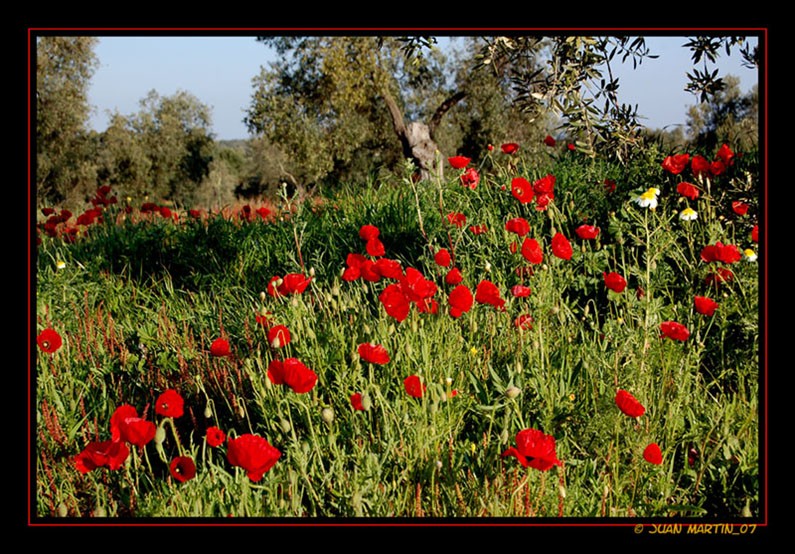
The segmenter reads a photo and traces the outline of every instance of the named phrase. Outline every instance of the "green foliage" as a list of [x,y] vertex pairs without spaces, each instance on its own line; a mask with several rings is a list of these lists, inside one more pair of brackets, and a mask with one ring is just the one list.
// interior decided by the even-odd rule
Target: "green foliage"
[[108,128],[101,136],[98,176],[101,181],[115,186],[121,194],[138,198],[148,197],[186,202],[192,199],[192,195],[209,174],[214,150],[214,143],[209,131],[210,121],[209,109],[189,93],[182,91],[168,97],[160,97],[156,91],[151,91],[142,101],[139,113],[128,116],[114,114]]
[[36,61],[35,102],[36,124],[36,186],[39,196],[53,203],[64,201],[75,187],[86,191],[86,185],[93,187],[95,178],[92,166],[87,163],[91,145],[86,128],[90,108],[87,95],[89,83],[97,64],[93,49],[97,41],[96,37],[63,36],[36,36],[35,57]]
[[[732,200],[755,195],[758,159],[749,151],[725,174],[702,181],[696,222],[677,218],[685,202],[674,189],[679,180],[659,167],[664,153],[650,148],[628,166],[561,148],[543,166],[526,165],[520,155],[488,154],[479,167],[481,179],[476,189],[463,188],[455,175],[442,182],[411,182],[409,169],[401,179],[342,184],[325,198],[300,203],[284,193],[268,219],[245,220],[218,212],[195,218],[181,212],[178,219],[131,213],[109,206],[102,223],[86,229],[73,243],[45,236],[37,253],[37,329],[52,325],[65,340],[58,352],[36,356],[37,455],[35,512],[37,517],[99,515],[144,518],[363,518],[624,518],[734,518],[761,514],[758,277],[756,264],[744,260],[729,265],[735,278],[716,287],[704,279],[718,265],[701,260],[701,248],[717,241],[746,248],[757,211],[740,217],[728,208]],[[402,323],[387,315],[377,297],[388,281],[342,280],[348,253],[366,253],[358,230],[365,224],[377,225],[388,256],[418,270],[437,285],[438,314],[411,312]],[[163,429],[163,442],[135,450],[119,470],[97,469],[81,475],[72,460],[91,440],[108,439],[110,414],[126,402]],[[255,432],[280,450],[281,457],[259,482],[252,481],[225,457],[227,446],[209,447],[203,437],[209,425],[217,425],[232,437]],[[505,301],[504,311],[479,302],[459,318],[449,317],[449,287],[432,254],[446,246],[473,291],[483,278],[496,283]],[[501,456],[527,427],[552,435],[563,466],[542,472]],[[303,395],[273,383],[266,373],[271,360],[298,357],[318,374],[317,386]],[[517,201],[510,192],[512,178],[523,175],[530,181],[555,174],[555,198],[544,211]],[[512,217],[524,217],[543,246],[544,263],[531,266],[509,247],[518,238],[503,227]],[[303,295],[271,296],[265,292],[272,277],[294,272],[313,276]],[[152,412],[156,397],[170,387],[185,397],[186,414],[172,421]],[[618,387],[632,392],[647,409],[639,419],[623,415],[613,402]],[[169,473],[168,462],[179,453],[194,459],[197,476],[181,484]],[[366,362],[356,353],[359,343],[383,344],[392,358],[385,366]],[[290,343],[274,347],[256,315],[291,330]],[[678,320],[691,331],[684,343],[660,337],[660,322]],[[567,236],[574,250],[570,260],[555,257],[549,247],[556,231]],[[693,310],[694,294],[710,295],[721,304],[713,317]],[[402,380],[414,373],[428,386],[422,398],[407,396]],[[650,186],[661,190],[655,210],[640,207],[633,199]],[[605,288],[605,271],[625,274],[629,286],[620,294]],[[230,339],[231,357],[210,356],[209,344],[220,335]],[[664,463],[653,466],[642,455],[651,441],[660,444]],[[580,240],[574,231],[583,222],[600,227],[596,240]],[[459,210],[468,217],[462,229],[449,224],[446,215]],[[532,288],[529,297],[513,297],[508,291],[518,283]],[[520,331],[513,322],[520,314],[532,315],[532,326]],[[349,396],[361,392],[368,409],[353,410]],[[487,232],[475,235],[468,226],[485,225]]]

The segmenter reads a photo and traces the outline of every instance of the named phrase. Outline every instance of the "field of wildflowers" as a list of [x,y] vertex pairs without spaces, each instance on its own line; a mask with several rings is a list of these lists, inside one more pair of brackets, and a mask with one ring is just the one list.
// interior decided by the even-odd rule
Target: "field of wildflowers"
[[760,368],[759,176],[757,155],[723,146],[715,152],[663,154],[654,148],[627,167],[580,156],[575,147],[547,140],[548,162],[527,166],[519,144],[497,145],[477,168],[463,155],[447,159],[446,180],[344,186],[323,200],[294,203],[285,195],[275,203],[209,212],[117,198],[108,186],[100,187],[84,214],[42,207],[37,227],[35,349],[31,384],[35,410],[33,519],[51,523],[103,517],[116,521],[175,518],[380,520],[384,518],[492,520],[680,518],[754,521],[760,517]]

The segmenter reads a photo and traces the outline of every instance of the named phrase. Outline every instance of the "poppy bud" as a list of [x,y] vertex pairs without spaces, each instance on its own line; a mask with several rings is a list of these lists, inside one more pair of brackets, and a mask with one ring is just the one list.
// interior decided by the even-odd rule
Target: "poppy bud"
[[279,336],[275,336],[271,343],[270,343],[272,348],[278,348],[281,346],[281,342]]
[[93,510],[92,515],[94,517],[106,517],[107,513],[106,509],[102,506],[98,506]]
[[68,509],[66,505],[62,502],[61,502],[58,507],[57,509],[57,513],[59,517],[66,517],[68,514]]
[[309,270],[309,275],[313,277],[315,276],[315,271],[314,267],[311,267]]
[[263,291],[261,291],[259,295],[262,302],[263,300],[263,303],[266,299],[266,293]]
[[436,464],[437,469],[442,469],[443,465],[441,461],[442,460],[438,460],[437,459]]
[[287,420],[281,417],[280,421],[280,425],[283,432],[286,433],[290,432],[291,428],[290,422]]
[[368,335],[371,333],[371,329],[369,325],[365,324],[363,328],[364,333],[367,335]]
[[368,394],[364,393],[366,394],[363,394],[361,399],[362,405],[363,410],[367,411],[371,408],[372,404],[372,402]]
[[162,425],[157,427],[154,438],[155,444],[160,445],[164,442],[166,435],[166,433],[164,428]]
[[297,307],[298,305],[298,299],[297,297],[293,297],[291,301],[292,308],[293,307]]
[[507,397],[512,399],[517,397],[521,392],[521,391],[518,387],[514,386],[511,386],[506,389],[505,393]]
[[205,408],[204,413],[204,417],[209,419],[210,418],[211,418],[213,414],[212,410],[208,404]]
[[521,361],[517,361],[515,365],[516,371],[520,373],[523,371],[523,363],[522,365]]
[[565,487],[561,484],[560,486],[559,484],[559,496],[564,499],[566,498],[566,491]]
[[487,261],[485,264],[485,268],[486,272],[490,272],[492,267],[491,266],[490,262]]
[[327,407],[322,409],[321,414],[322,420],[328,424],[331,424],[334,418],[334,413],[332,409]]

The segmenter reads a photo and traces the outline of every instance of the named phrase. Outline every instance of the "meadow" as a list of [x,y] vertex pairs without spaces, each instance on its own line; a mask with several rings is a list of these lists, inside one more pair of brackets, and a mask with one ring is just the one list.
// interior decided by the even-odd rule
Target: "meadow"
[[754,522],[762,515],[760,457],[760,340],[759,161],[755,152],[734,152],[727,144],[714,152],[669,153],[650,147],[629,165],[588,158],[562,143],[550,143],[546,161],[527,163],[518,144],[495,145],[478,167],[462,156],[446,159],[443,180],[415,181],[410,172],[396,181],[342,184],[333,193],[299,203],[288,196],[212,211],[119,197],[103,186],[82,215],[42,205],[37,212],[34,396],[35,522],[182,520],[186,518],[264,521],[511,521],[622,521],[649,518]]

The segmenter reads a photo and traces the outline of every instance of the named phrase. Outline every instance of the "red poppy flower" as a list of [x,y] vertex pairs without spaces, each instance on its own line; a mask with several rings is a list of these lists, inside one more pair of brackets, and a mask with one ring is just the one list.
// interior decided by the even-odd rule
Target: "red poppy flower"
[[685,153],[667,156],[663,161],[662,164],[663,169],[674,175],[677,175],[685,169],[690,159],[689,154]]
[[573,254],[573,250],[571,245],[568,240],[563,234],[558,232],[553,237],[551,243],[551,249],[553,254],[560,259],[570,260]]
[[692,184],[688,182],[683,181],[678,184],[676,189],[679,194],[692,200],[696,200],[699,196],[700,192],[698,188]]
[[599,235],[600,229],[597,227],[590,225],[583,224],[576,228],[575,231],[579,238],[587,240],[595,239]]
[[459,228],[462,228],[466,221],[466,216],[459,212],[448,213],[447,217],[449,223]]
[[538,195],[547,195],[553,197],[555,183],[557,178],[551,174],[545,176],[533,182],[533,191]]
[[375,263],[371,260],[365,259],[362,263],[359,269],[362,278],[369,282],[378,282],[381,278],[381,274],[377,271]]
[[484,234],[488,231],[487,227],[484,225],[474,225],[469,227],[470,232],[471,232],[476,235]]
[[501,145],[501,149],[503,153],[511,155],[518,151],[519,147],[520,146],[516,143],[505,143]]
[[448,271],[445,277],[445,283],[449,285],[456,285],[460,284],[463,280],[463,276],[459,268],[455,267]]
[[229,342],[223,338],[217,338],[211,343],[210,348],[210,352],[212,356],[221,357],[228,356],[231,354]]
[[316,385],[318,378],[317,374],[296,358],[288,358],[283,361],[276,360],[272,360],[268,366],[267,375],[273,384],[282,384],[291,388],[295,393],[302,394],[308,392]]
[[237,438],[229,440],[227,450],[227,459],[231,465],[243,468],[251,481],[256,482],[260,481],[266,472],[272,468],[281,456],[281,452],[262,437],[251,434],[244,434]]
[[497,286],[493,283],[487,280],[483,280],[476,286],[475,301],[482,304],[489,304],[498,309],[504,310],[505,300],[500,297],[500,292]]
[[568,143],[567,145],[567,149],[570,151],[575,151],[576,149],[576,147],[574,143]]
[[739,201],[733,201],[731,205],[734,212],[741,216],[745,216],[749,208],[749,205],[743,202]]
[[532,264],[540,264],[543,259],[543,252],[540,245],[535,238],[525,238],[521,247],[521,253],[524,258]]
[[542,471],[546,471],[555,466],[562,466],[562,462],[557,458],[556,451],[556,445],[554,437],[535,429],[525,429],[518,432],[516,436],[516,447],[511,447],[502,453],[501,457],[515,456],[523,467],[530,467]]
[[617,293],[621,293],[627,287],[627,283],[623,276],[617,273],[613,272],[607,273],[603,271],[603,275],[605,286],[611,290]]
[[529,233],[530,229],[529,224],[526,219],[520,217],[516,217],[511,219],[506,222],[505,229],[510,232],[514,233],[520,237],[524,237]]
[[614,180],[608,179],[607,178],[603,181],[603,185],[605,189],[605,192],[609,194],[615,192],[616,188],[616,184]]
[[131,405],[125,404],[118,407],[111,416],[111,430],[112,440],[117,441],[124,441],[136,446],[143,447],[154,438],[156,430],[155,424],[142,418],[138,417],[137,410]]
[[718,158],[727,166],[731,165],[733,163],[735,154],[734,153],[727,144],[724,143],[717,151],[716,156]]
[[754,225],[751,232],[751,240],[756,243],[758,243],[758,225]]
[[256,212],[260,217],[261,219],[265,219],[271,214],[271,210],[265,207],[261,207],[256,210]]
[[283,325],[276,325],[268,330],[267,337],[268,343],[275,348],[280,348],[285,346],[291,342],[291,335],[289,329]]
[[648,462],[655,465],[661,465],[663,460],[662,459],[662,454],[659,445],[655,443],[650,443],[644,450],[643,455],[644,459]]
[[271,324],[271,319],[269,318],[273,315],[269,312],[264,313],[260,313],[255,315],[255,322],[260,325],[264,327],[269,327]]
[[366,224],[361,226],[359,231],[359,235],[362,240],[368,241],[378,237],[380,233],[380,231],[375,225]]
[[354,410],[360,411],[364,411],[364,407],[362,401],[362,393],[355,393],[350,396],[350,403]]
[[522,314],[517,317],[514,321],[514,326],[518,328],[523,330],[532,329],[532,325],[534,318],[529,314]]
[[358,352],[361,359],[367,362],[379,365],[384,365],[390,361],[389,355],[385,347],[379,344],[363,343],[358,346]]
[[400,279],[403,274],[403,271],[399,261],[386,258],[380,258],[373,263],[373,271],[377,274],[384,278],[393,279]]
[[407,393],[411,396],[417,398],[421,398],[426,389],[425,385],[421,383],[420,377],[416,375],[412,375],[404,379],[404,387]]
[[205,438],[208,445],[212,447],[217,447],[224,443],[226,439],[226,435],[223,430],[215,426],[211,426],[206,429],[206,433]]
[[45,353],[51,354],[57,351],[62,345],[62,340],[59,334],[53,328],[46,328],[39,333],[36,340],[39,347]]
[[450,252],[446,249],[441,249],[435,254],[434,258],[435,262],[440,266],[445,267],[449,267],[451,260]]
[[280,293],[284,295],[291,294],[298,294],[303,293],[308,286],[312,279],[311,277],[306,277],[305,275],[297,273],[291,273],[284,276],[282,285],[278,289]]
[[694,296],[694,302],[695,308],[697,312],[703,315],[712,316],[716,310],[719,306],[717,302],[707,297],[699,296]]
[[726,169],[725,163],[719,160],[715,160],[710,163],[709,172],[714,176],[718,176],[724,173]]
[[365,247],[368,254],[374,257],[379,257],[385,255],[385,248],[383,244],[380,239],[376,238],[372,238],[367,241]]
[[690,335],[689,330],[682,324],[675,321],[665,321],[660,324],[660,329],[664,337],[680,341],[684,341],[688,339]]
[[479,175],[477,171],[474,167],[470,167],[461,174],[460,179],[462,186],[468,187],[472,190],[474,190],[479,182]]
[[544,138],[544,143],[546,146],[553,147],[556,145],[556,141],[552,136],[548,135]]
[[511,193],[520,203],[525,204],[530,202],[533,200],[534,194],[533,188],[527,179],[520,177],[516,177],[512,179],[511,186]]
[[703,261],[708,263],[717,261],[729,264],[742,260],[742,254],[736,245],[725,245],[719,241],[714,245],[709,245],[703,248],[700,254],[700,256]]
[[399,285],[401,291],[408,300],[415,302],[432,297],[437,292],[437,286],[432,280],[426,279],[424,275],[417,269],[409,267],[401,277]]
[[710,164],[707,159],[700,155],[695,155],[691,160],[691,170],[693,174],[697,176],[710,173]]
[[727,268],[719,267],[714,272],[710,272],[705,278],[705,283],[710,286],[714,285],[716,286],[725,283],[733,281],[735,275]]
[[619,389],[615,397],[615,402],[617,406],[621,411],[621,412],[630,417],[635,418],[642,416],[645,412],[645,407],[630,393],[622,389]]
[[453,168],[458,169],[462,169],[466,167],[471,161],[471,159],[464,156],[459,155],[448,158],[448,161]]
[[55,213],[55,209],[51,207],[46,207],[41,209],[41,213],[45,216],[49,216],[54,214]]
[[354,267],[352,266],[347,266],[344,270],[341,276],[342,279],[347,282],[352,282],[357,280],[361,275],[361,271],[359,266]]
[[168,389],[160,394],[156,400],[155,405],[155,412],[160,415],[166,417],[177,418],[182,416],[184,412],[184,401],[181,395],[176,390]]
[[85,474],[100,467],[107,467],[111,470],[116,470],[120,468],[128,456],[130,451],[125,442],[113,440],[98,442],[90,442],[74,459],[74,464],[80,473]]
[[457,318],[470,310],[473,304],[473,296],[471,290],[464,285],[458,285],[449,294],[448,299],[450,304],[449,313],[452,317]]
[[520,298],[529,296],[531,293],[531,288],[523,285],[516,285],[511,288],[511,294],[515,297]]
[[175,479],[180,482],[185,482],[194,478],[196,473],[196,467],[194,461],[189,457],[181,456],[173,459],[169,465],[169,469],[172,476]]
[[426,298],[420,300],[415,303],[419,312],[421,313],[438,314],[438,302],[435,300],[430,298]]
[[394,318],[400,323],[407,317],[410,310],[410,303],[402,291],[400,285],[396,284],[390,284],[382,291],[378,298],[384,307],[388,315]]

